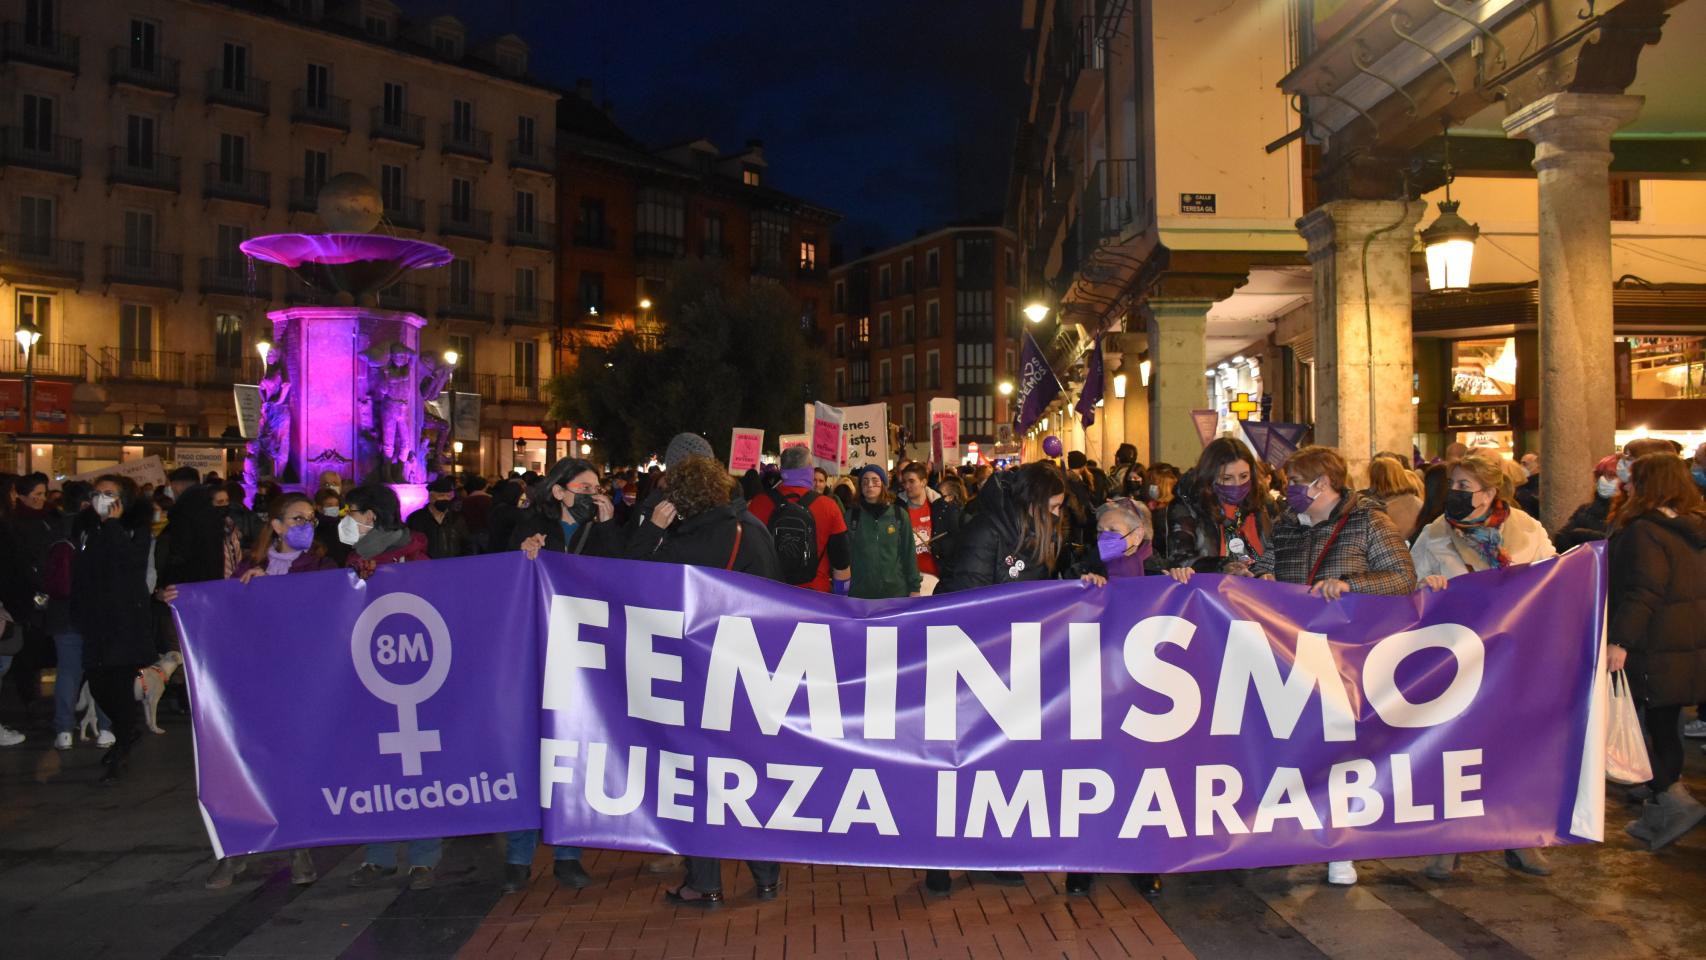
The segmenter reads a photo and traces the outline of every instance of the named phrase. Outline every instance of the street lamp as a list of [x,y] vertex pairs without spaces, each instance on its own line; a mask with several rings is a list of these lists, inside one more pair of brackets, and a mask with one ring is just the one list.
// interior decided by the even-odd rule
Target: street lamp
[[588,443],[582,443],[579,449],[582,456],[586,456],[592,454],[592,446]]
[[457,413],[456,409],[457,395],[455,380],[455,368],[460,358],[458,351],[451,349],[446,349],[442,355],[443,362],[453,368],[449,384],[450,394],[448,408],[450,424],[450,431],[453,438],[453,454],[457,455],[454,459],[453,468],[459,466],[459,456],[462,451],[462,442],[454,439],[457,429]]
[[1003,379],[998,385],[998,392],[1003,396],[1011,396],[1015,389],[1012,381]]
[[41,331],[32,318],[25,317],[16,327],[15,334],[18,343],[25,356],[25,367],[23,379],[23,418],[20,431],[26,435],[34,433],[33,412],[33,363],[34,349],[41,336]]
[[1040,323],[1046,318],[1049,312],[1049,307],[1039,301],[1034,301],[1024,306],[1023,311],[1028,320],[1033,324]]
[[652,301],[648,298],[641,298],[638,304],[639,308],[644,311],[649,311],[653,306]]
[[269,358],[274,346],[269,340],[263,338],[255,343],[255,348],[265,367],[269,362]]
[[1458,214],[1459,203],[1451,199],[1450,187],[1454,178],[1449,152],[1449,136],[1445,140],[1445,199],[1438,204],[1440,215],[1433,224],[1420,232],[1427,260],[1429,289],[1436,291],[1468,288],[1470,281],[1475,242],[1479,234],[1478,225],[1469,223]]
[[1128,379],[1127,358],[1122,357],[1120,365],[1115,371],[1113,379],[1114,396],[1118,399],[1124,399],[1127,393]]
[[1140,361],[1139,368],[1141,385],[1146,388],[1149,386],[1152,368],[1151,361],[1147,358]]

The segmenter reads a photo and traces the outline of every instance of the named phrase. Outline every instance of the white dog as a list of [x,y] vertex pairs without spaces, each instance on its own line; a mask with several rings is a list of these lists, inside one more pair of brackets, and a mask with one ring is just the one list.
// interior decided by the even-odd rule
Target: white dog
[[86,741],[95,740],[98,734],[97,712],[88,686],[86,682],[81,687],[74,711],[79,716],[78,727],[79,739]]
[[[154,733],[162,734],[166,731],[157,724],[156,711],[168,680],[182,664],[182,655],[175,651],[169,651],[154,664],[141,669],[133,682],[133,694],[135,699],[143,703],[146,727]],[[89,740],[96,736],[97,722],[96,710],[86,682],[80,692],[75,711],[80,714],[79,731],[82,739]]]

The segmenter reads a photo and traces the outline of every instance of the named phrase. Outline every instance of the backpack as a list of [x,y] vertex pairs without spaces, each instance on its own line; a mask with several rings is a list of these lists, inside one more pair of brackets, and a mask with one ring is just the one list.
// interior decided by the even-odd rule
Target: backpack
[[809,507],[819,495],[809,490],[796,501],[785,497],[772,488],[765,492],[773,502],[773,509],[766,525],[774,543],[782,582],[795,585],[808,584],[817,577],[820,559],[817,542],[816,523]]

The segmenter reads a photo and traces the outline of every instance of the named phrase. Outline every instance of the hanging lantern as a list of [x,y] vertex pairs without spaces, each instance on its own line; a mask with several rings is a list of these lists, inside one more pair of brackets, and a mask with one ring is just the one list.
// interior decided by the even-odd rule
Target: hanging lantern
[[1451,198],[1450,187],[1454,178],[1449,153],[1449,136],[1445,140],[1445,184],[1446,198],[1438,204],[1440,215],[1432,224],[1420,232],[1426,255],[1429,288],[1434,291],[1466,289],[1470,284],[1475,242],[1479,235],[1478,225],[1469,223],[1458,214],[1459,203]]

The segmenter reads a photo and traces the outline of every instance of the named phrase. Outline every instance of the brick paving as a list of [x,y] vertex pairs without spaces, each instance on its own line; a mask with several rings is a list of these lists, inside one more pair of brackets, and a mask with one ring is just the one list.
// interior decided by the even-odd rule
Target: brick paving
[[752,896],[753,884],[742,863],[725,862],[725,903],[714,909],[670,905],[663,891],[679,881],[679,874],[656,875],[644,870],[653,855],[588,851],[585,865],[596,881],[582,891],[559,887],[551,873],[548,849],[542,849],[530,888],[502,898],[457,955],[459,960],[657,960],[664,958],[747,958],[753,960],[824,958],[1026,960],[1034,958],[1159,958],[1188,960],[1192,954],[1143,897],[1121,877],[1101,877],[1090,897],[1069,897],[1062,891],[1063,874],[1029,874],[1024,888],[996,886],[981,875],[956,874],[953,895],[943,898],[924,893],[920,871],[801,865],[787,865],[779,899],[763,904]]

